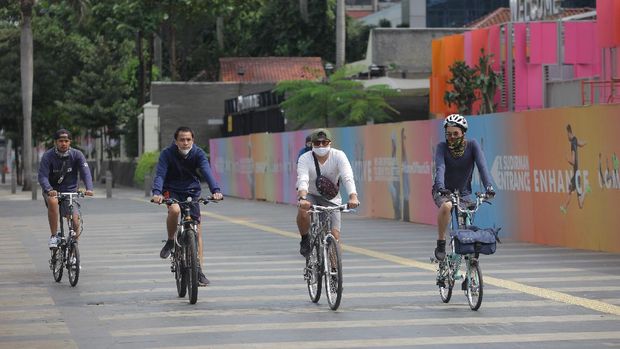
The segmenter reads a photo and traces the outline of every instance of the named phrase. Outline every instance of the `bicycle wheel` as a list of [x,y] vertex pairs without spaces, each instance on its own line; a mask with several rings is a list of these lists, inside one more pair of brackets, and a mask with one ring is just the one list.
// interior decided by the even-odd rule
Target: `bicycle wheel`
[[321,270],[322,264],[320,260],[319,245],[320,244],[314,243],[312,248],[311,253],[306,259],[306,265],[304,278],[306,278],[309,295],[312,302],[317,303],[321,297],[322,279]]
[[80,270],[80,260],[79,249],[77,243],[73,243],[68,247],[67,259],[66,263],[67,267],[69,281],[71,286],[76,286],[78,282]]
[[183,258],[183,253],[182,248],[175,245],[174,250],[173,261],[175,278],[178,295],[180,298],[185,297],[187,290],[187,280],[185,276],[184,270],[184,266],[182,262]]
[[466,279],[467,285],[465,292],[470,308],[475,311],[478,310],[481,305],[483,297],[483,280],[481,270],[477,261],[478,260],[469,260],[468,267],[469,271]]
[[328,236],[326,240],[324,262],[327,267],[326,268],[325,278],[328,304],[332,310],[337,310],[340,304],[342,295],[342,265],[340,248],[336,240],[332,236]]
[[52,271],[55,282],[60,282],[62,278],[63,274],[63,249],[60,247],[51,250],[50,268]]
[[440,261],[439,264],[437,280],[437,284],[439,288],[439,293],[441,298],[444,303],[448,303],[450,301],[454,284],[453,274],[451,266],[449,262],[449,256],[446,256],[443,261]]
[[197,302],[198,284],[198,262],[196,244],[196,233],[191,229],[185,231],[185,260],[186,266],[185,271],[187,283],[188,296],[190,304],[194,304]]

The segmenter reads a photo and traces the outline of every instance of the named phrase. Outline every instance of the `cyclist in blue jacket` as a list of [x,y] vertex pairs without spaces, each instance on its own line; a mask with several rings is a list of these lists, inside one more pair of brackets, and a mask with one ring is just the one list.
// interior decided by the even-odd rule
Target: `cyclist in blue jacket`
[[[205,152],[194,144],[194,133],[189,127],[180,127],[175,131],[173,143],[161,152],[152,186],[152,201],[159,204],[163,202],[164,198],[173,198],[184,202],[188,196],[197,199],[201,194],[200,180],[197,171],[200,170],[201,174],[206,180],[215,200],[223,199],[220,189],[213,175]],[[173,240],[180,214],[180,208],[178,204],[168,206],[168,214],[166,222],[168,238],[160,253],[160,257],[165,259],[169,256],[174,245]],[[198,203],[192,206],[190,213],[193,219],[197,221],[198,249],[199,266],[203,263],[203,245],[200,224],[200,208]],[[198,281],[202,287],[210,283],[200,267]]]
[[477,141],[473,139],[466,139],[465,134],[468,129],[467,119],[458,114],[451,114],[444,121],[444,126],[446,141],[438,144],[435,153],[435,176],[432,192],[435,203],[439,209],[437,221],[438,225],[438,238],[434,256],[439,260],[443,260],[446,255],[445,251],[446,241],[446,230],[450,222],[452,205],[449,195],[457,189],[460,195],[465,201],[472,192],[471,183],[475,163],[487,193],[491,198],[495,194],[483,151]]
[[85,195],[93,196],[93,185],[91,173],[85,158],[82,152],[76,149],[70,147],[71,141],[71,133],[65,129],[59,129],[54,135],[54,141],[55,145],[44,153],[41,159],[38,171],[38,181],[42,189],[44,199],[48,212],[48,219],[51,235],[47,246],[51,249],[57,248],[58,240],[56,235],[59,229],[59,209],[63,217],[68,217],[72,214],[75,231],[80,231],[78,212],[77,204],[73,208],[73,212],[69,212],[68,202],[64,201],[59,205],[57,195],[61,192],[76,192],[78,187],[78,171],[86,187]]

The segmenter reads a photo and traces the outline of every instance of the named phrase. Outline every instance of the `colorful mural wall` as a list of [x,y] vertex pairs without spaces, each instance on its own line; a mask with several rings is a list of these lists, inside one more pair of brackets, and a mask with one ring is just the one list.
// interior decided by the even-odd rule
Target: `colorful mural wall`
[[[620,234],[615,227],[620,226],[617,204],[620,200],[619,156],[620,152],[620,104],[541,110],[517,113],[503,113],[469,118],[470,128],[467,137],[477,139],[482,145],[498,194],[492,205],[482,208],[476,222],[484,226],[498,225],[503,227],[502,234],[516,240],[575,248],[620,252]],[[361,204],[359,214],[435,225],[436,210],[430,194],[433,172],[433,153],[437,143],[444,138],[440,120],[430,120],[332,129],[335,148],[345,151],[353,168]],[[211,160],[214,171],[226,195],[244,198],[296,204],[296,161],[298,152],[303,146],[306,133],[300,131],[274,134],[260,134],[210,140]],[[571,152],[568,124],[576,138],[577,164],[575,169],[568,162]],[[482,191],[478,176],[474,176],[474,191]]]
[[[545,66],[562,64],[563,68],[572,67],[572,79],[595,78],[607,81],[620,78],[620,54],[616,53],[620,50],[620,1],[608,0],[598,0],[597,5],[597,21],[522,22],[498,25],[474,30],[461,34],[449,36],[434,40],[432,46],[432,74],[430,80],[430,112],[442,116],[456,111],[455,107],[448,107],[443,101],[444,92],[453,89],[446,81],[452,78],[448,67],[458,60],[462,60],[472,67],[477,65],[481,49],[494,55],[493,70],[505,77],[503,89],[495,98],[499,111],[508,111],[508,99],[513,99],[515,111],[544,108]],[[611,83],[600,90],[600,103],[606,102],[604,97],[610,95]],[[514,71],[508,71],[508,60],[512,60]],[[472,114],[477,114],[480,106],[475,103]],[[514,89],[513,95],[509,95],[510,87]],[[508,86],[513,76],[513,86]]]

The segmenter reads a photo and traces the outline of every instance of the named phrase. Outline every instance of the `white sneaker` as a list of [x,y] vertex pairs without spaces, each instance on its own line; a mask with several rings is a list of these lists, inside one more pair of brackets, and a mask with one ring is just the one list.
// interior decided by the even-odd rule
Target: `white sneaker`
[[53,249],[57,248],[58,242],[58,238],[55,236],[51,236],[48,243],[48,247],[51,249]]

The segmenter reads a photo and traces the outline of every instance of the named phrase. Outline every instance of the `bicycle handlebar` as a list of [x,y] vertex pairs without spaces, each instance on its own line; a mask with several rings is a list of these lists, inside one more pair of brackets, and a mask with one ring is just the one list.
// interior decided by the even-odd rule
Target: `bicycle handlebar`
[[341,204],[343,205],[333,206],[328,206],[312,205],[311,209],[309,212],[313,213],[316,212],[329,212],[338,211],[347,213],[348,212],[354,212],[357,210],[353,209],[349,209],[347,204]]
[[81,198],[85,197],[85,192],[83,191],[80,191],[76,192],[61,192],[57,193],[57,197],[61,198],[66,197],[76,197],[76,196]]
[[[196,203],[201,204],[201,203],[205,205],[209,203],[209,202],[213,202],[218,203],[218,202],[223,200],[223,197],[220,201],[212,198],[214,197],[210,196],[209,197],[203,198],[198,198],[198,200],[194,201],[195,200],[190,197],[187,198],[190,199],[186,201],[182,201],[172,198],[164,199],[161,203],[157,203],[158,204],[162,204],[162,203],[167,205],[178,204],[188,204],[196,202]],[[156,203],[152,199],[151,198],[150,202]]]
[[476,199],[473,203],[475,205],[470,209],[469,206],[465,206],[461,205],[460,198],[457,191],[450,193],[450,198],[453,204],[459,212],[464,213],[475,213],[479,208],[481,204],[486,202],[490,204],[489,200],[490,201],[494,196],[486,193],[482,193],[478,192],[475,193]]

